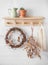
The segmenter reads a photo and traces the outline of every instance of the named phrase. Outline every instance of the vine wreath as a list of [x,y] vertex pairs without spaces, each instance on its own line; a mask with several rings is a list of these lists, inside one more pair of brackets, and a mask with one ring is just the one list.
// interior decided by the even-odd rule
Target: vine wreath
[[[14,27],[15,28],[11,28],[7,33],[5,38],[7,45],[8,43],[10,47],[11,45],[11,48],[17,48],[23,45],[26,40],[26,35],[24,33],[20,28]],[[9,34],[11,38],[12,34],[12,32],[15,32],[16,31],[20,32],[23,37],[21,42],[19,42],[20,38],[19,36],[18,39],[19,44],[15,45],[12,39],[11,41],[9,38]]]

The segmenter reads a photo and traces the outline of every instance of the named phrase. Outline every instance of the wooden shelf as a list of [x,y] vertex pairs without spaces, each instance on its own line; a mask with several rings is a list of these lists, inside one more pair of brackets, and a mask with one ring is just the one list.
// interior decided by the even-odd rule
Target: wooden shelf
[[44,19],[45,18],[40,16],[38,17],[33,16],[31,17],[18,17],[14,18],[6,17],[2,18],[5,20],[6,24],[11,25],[30,25],[34,24],[34,25],[38,24],[42,24]]
[[33,16],[31,17],[18,17],[14,18],[8,17],[4,17],[4,19],[11,20],[22,19],[36,19],[37,20],[44,19],[44,17],[38,16],[39,17]]

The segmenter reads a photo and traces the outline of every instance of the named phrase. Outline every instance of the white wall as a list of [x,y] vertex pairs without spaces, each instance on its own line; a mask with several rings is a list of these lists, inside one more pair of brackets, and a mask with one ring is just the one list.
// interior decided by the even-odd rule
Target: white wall
[[[8,9],[10,8],[17,7],[19,11],[20,6],[21,7],[25,7],[23,8],[27,9],[27,15],[32,16],[41,16],[45,17],[44,27],[45,27],[46,38],[48,38],[48,4],[48,0],[0,0],[0,20],[2,16],[3,17],[8,16]],[[47,46],[48,44],[48,39],[47,40]],[[3,25],[4,24],[0,25],[3,26]]]
[[[48,0],[0,0],[0,35],[4,35],[6,29],[7,30],[7,28],[5,28],[3,20],[1,18],[7,16],[8,15],[8,9],[13,7],[17,7],[17,8],[24,7],[25,9],[27,9],[27,15],[29,15],[29,16],[42,16],[45,17],[45,21],[44,22],[45,33],[46,33],[46,44],[47,44],[47,50],[48,50]],[[31,60],[29,60],[28,58],[26,58],[26,56],[23,50],[21,49],[17,51],[17,50],[12,49],[7,47],[6,44],[3,42],[3,39],[5,41],[4,38],[3,38],[0,36],[0,51],[1,53],[0,53],[0,63],[1,65],[20,65],[20,64],[23,64],[26,65],[26,62],[29,65],[33,64],[31,63]],[[35,60],[35,63],[33,62],[36,65],[36,60]],[[23,53],[22,55],[21,53]],[[46,61],[46,60],[43,60]],[[41,62],[44,63],[44,62]],[[41,64],[44,65],[44,64]],[[21,51],[19,52],[19,51]],[[21,61],[21,60],[23,60]],[[38,62],[38,60],[37,61]],[[16,64],[16,63],[18,63]],[[28,28],[28,27],[27,27]],[[28,59],[28,60],[27,59]],[[32,60],[33,61],[33,60]],[[40,61],[39,61],[40,62]],[[30,63],[29,63],[30,62]],[[30,64],[31,63],[31,64]]]
[[[41,16],[45,17],[45,19],[44,26],[46,35],[47,43],[47,49],[48,47],[48,0],[0,0],[0,20],[2,16],[3,17],[8,16],[8,9],[10,8],[17,7],[19,11],[20,6],[21,7],[25,7],[23,8],[27,9],[27,15],[32,16]],[[3,27],[3,24],[0,25]]]
[[[1,17],[3,14],[3,16],[8,14],[7,13],[8,9],[13,7],[17,7],[18,8],[23,7],[27,9],[28,11],[29,16],[30,15],[34,15],[37,16],[35,15],[39,16],[43,16],[48,17],[48,0],[23,0],[25,1],[21,0],[0,0],[0,13]],[[6,14],[4,13],[5,11],[6,13]],[[2,12],[2,13],[1,14],[1,12]]]
[[[45,21],[44,24],[46,36],[47,42],[47,49],[48,47],[48,0],[0,0],[0,18],[3,17],[8,16],[8,9],[10,8],[17,7],[19,11],[20,6],[21,7],[25,7],[23,8],[27,9],[27,15],[32,16],[41,16],[45,17]],[[3,25],[4,24],[0,25],[3,26]]]

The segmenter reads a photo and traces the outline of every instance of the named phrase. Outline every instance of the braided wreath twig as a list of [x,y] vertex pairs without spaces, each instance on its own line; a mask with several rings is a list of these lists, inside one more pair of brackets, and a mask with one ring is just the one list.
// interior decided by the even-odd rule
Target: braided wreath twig
[[[7,45],[8,43],[10,47],[11,46],[13,48],[17,48],[23,45],[26,40],[26,36],[22,30],[20,28],[14,27],[15,28],[11,28],[7,33],[5,38]],[[20,32],[23,37],[21,42],[20,43],[20,44],[15,45],[8,37],[11,32],[13,32],[16,31]],[[18,39],[20,39],[19,36]]]

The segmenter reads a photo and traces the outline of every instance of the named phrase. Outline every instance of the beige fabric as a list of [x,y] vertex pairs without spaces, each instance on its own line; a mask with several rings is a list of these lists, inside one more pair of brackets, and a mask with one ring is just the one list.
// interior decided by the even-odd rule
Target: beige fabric
[[43,50],[46,50],[46,40],[44,28],[41,24],[38,34],[39,32],[38,36],[41,47]]
[[46,50],[46,40],[45,33],[43,25],[38,25],[40,26],[34,26],[33,29],[33,36],[35,39],[35,40],[39,42],[39,46],[40,45],[42,50]]

